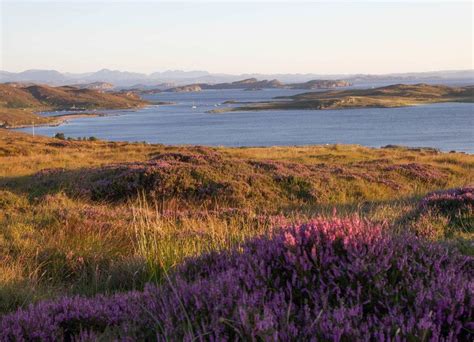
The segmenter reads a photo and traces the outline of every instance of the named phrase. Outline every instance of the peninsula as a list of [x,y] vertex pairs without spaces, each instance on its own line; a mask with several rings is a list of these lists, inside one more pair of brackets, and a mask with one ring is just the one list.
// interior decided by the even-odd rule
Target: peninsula
[[251,103],[242,103],[235,107],[222,108],[211,111],[211,113],[219,113],[231,111],[253,111],[264,110],[297,109],[317,110],[332,109],[373,108],[384,108],[399,107],[433,103],[448,102],[474,102],[474,86],[458,87],[452,87],[440,85],[417,84],[413,85],[398,84],[388,86],[370,89],[354,89],[334,91],[311,92],[285,97],[276,97],[274,101]]
[[137,95],[131,92],[120,93],[112,92],[107,92],[92,88],[79,88],[75,86],[69,86],[53,87],[45,85],[29,84],[25,85],[19,84],[0,84],[0,127],[5,127],[10,128],[31,125],[33,122],[38,125],[51,124],[57,124],[64,120],[64,116],[48,117],[44,117],[35,113],[42,111],[65,110],[73,110],[82,111],[102,109],[113,109],[138,108],[148,104]]

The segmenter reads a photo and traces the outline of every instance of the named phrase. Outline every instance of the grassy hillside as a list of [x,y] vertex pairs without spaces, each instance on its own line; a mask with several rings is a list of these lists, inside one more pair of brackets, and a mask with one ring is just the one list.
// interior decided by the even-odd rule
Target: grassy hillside
[[300,94],[288,97],[278,97],[279,101],[275,101],[255,103],[250,103],[234,108],[219,109],[213,112],[249,110],[295,109],[309,109],[313,110],[354,108],[377,107],[383,108],[398,107],[443,102],[474,102],[474,86],[462,87],[451,87],[439,85],[418,84],[414,85],[397,84],[373,89],[354,89],[338,91],[313,92]]
[[0,84],[0,107],[7,108],[38,108],[42,106],[42,103],[31,94],[20,87],[2,84]]
[[92,89],[79,89],[75,87],[64,86],[62,87],[52,87],[41,85],[35,85],[23,89],[25,92],[30,94],[44,105],[56,109],[70,109],[74,107],[78,109],[103,109],[126,108],[130,108],[142,106],[145,102],[138,97],[131,94],[129,95],[123,94],[102,92]]
[[[474,218],[471,206],[446,211],[437,205],[426,207],[419,199],[432,191],[474,184],[474,156],[457,153],[440,153],[434,150],[396,147],[378,149],[343,145],[295,147],[249,148],[220,148],[165,146],[134,143],[69,141],[27,135],[0,129],[0,283],[0,312],[6,312],[35,301],[70,294],[90,295],[142,288],[147,281],[161,283],[187,257],[236,247],[249,238],[267,234],[277,227],[295,222],[304,222],[319,216],[332,217],[334,209],[342,217],[356,214],[375,222],[386,222],[389,230],[401,232],[412,232],[431,240],[445,240],[465,253],[471,253]],[[423,203],[437,203],[430,199]]]
[[79,89],[76,87],[65,86],[61,87],[54,87],[43,85],[28,85],[24,87],[16,85],[0,84],[0,125],[7,127],[30,125],[33,120],[37,124],[43,124],[59,122],[58,118],[42,118],[34,112],[50,110],[66,110],[75,109],[79,110],[96,109],[108,109],[131,108],[140,107],[147,103],[134,94],[110,93],[100,91],[92,89]]
[[53,124],[57,121],[52,118],[43,117],[27,109],[0,108],[0,127],[12,127],[29,126],[33,124],[38,125],[49,124]]

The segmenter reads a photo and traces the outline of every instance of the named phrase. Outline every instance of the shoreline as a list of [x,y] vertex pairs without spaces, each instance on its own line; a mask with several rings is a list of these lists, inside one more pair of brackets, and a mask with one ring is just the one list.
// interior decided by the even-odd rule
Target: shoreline
[[66,123],[70,119],[89,118],[111,116],[118,116],[122,114],[118,113],[110,113],[100,112],[100,110],[128,110],[135,111],[140,109],[154,106],[171,105],[175,105],[177,102],[165,101],[159,101],[155,102],[150,102],[147,104],[139,107],[129,108],[123,108],[101,109],[97,112],[91,113],[80,111],[76,113],[71,113],[48,116],[41,116],[38,112],[34,113],[44,119],[52,118],[52,121],[35,124],[26,124],[10,126],[0,126],[0,128],[9,129],[18,129],[34,127],[56,127]]
[[[358,143],[310,143],[290,144],[268,145],[233,145],[211,144],[201,144],[154,142],[143,141],[147,146],[148,145],[152,145],[174,147],[181,147],[185,148],[190,147],[200,147],[222,149],[244,150],[249,149],[265,149],[308,148],[333,148],[335,149],[347,147],[356,148],[364,148],[376,150],[404,150],[418,152],[428,152],[434,154],[444,154],[448,155],[453,154],[459,154],[471,156],[474,156],[474,152],[438,147],[418,145],[389,144],[371,145],[366,145]],[[124,140],[115,140],[99,139],[104,142],[121,143],[130,144],[141,143],[142,141]],[[32,136],[31,132],[25,131],[27,132],[17,132]],[[36,134],[39,136],[50,138],[52,137],[48,135]],[[2,129],[10,130],[8,128],[0,127],[0,131]],[[43,126],[48,126],[55,127],[55,125],[40,125]],[[21,127],[17,127],[11,131],[22,128]],[[39,127],[39,125],[34,127]]]
[[276,101],[272,102],[262,102],[258,103],[246,102],[236,102],[230,103],[238,105],[241,104],[244,106],[222,108],[209,110],[205,113],[214,114],[222,114],[232,112],[250,112],[288,110],[326,111],[337,110],[371,109],[375,108],[386,109],[397,108],[414,107],[434,104],[453,103],[461,103],[472,104],[472,102],[466,101],[436,101],[418,102],[395,105],[385,105],[381,104],[373,105],[347,106],[340,106],[326,107],[322,106],[318,107],[304,106],[297,106],[297,102],[280,102]]
[[93,114],[86,114],[82,113],[80,114],[68,114],[46,117],[43,118],[50,118],[55,119],[49,122],[45,122],[36,124],[28,124],[9,126],[2,126],[2,128],[9,129],[18,129],[36,127],[56,127],[61,125],[65,123],[70,119],[82,118],[91,117],[96,117],[107,116],[107,114],[101,114],[97,113]]
[[474,103],[474,86],[472,85],[457,88],[445,86],[424,84],[423,83],[411,85],[399,84],[369,89],[360,89],[334,90],[319,92],[308,92],[290,96],[279,96],[269,100],[257,102],[226,102],[236,105],[233,107],[210,110],[209,113],[222,113],[234,111],[290,110],[331,110],[373,108],[395,108],[453,102],[460,103]]
[[[0,128],[11,129],[18,129],[34,127],[56,127],[61,125],[67,123],[69,119],[89,118],[111,116],[117,116],[121,114],[117,113],[105,113],[100,111],[93,113],[79,111],[76,113],[71,113],[63,114],[48,116],[41,116],[38,112],[33,113],[39,116],[43,119],[51,119],[51,122],[46,122],[35,124],[26,124],[10,126],[0,126]],[[128,110],[126,109],[135,110],[148,107],[159,104],[151,103],[146,105],[138,107],[132,108],[103,109],[99,110]],[[163,105],[160,102],[159,105]]]

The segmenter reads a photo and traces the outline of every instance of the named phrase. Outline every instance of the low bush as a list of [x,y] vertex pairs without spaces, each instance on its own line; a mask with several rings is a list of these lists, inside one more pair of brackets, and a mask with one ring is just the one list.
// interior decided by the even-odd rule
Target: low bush
[[328,220],[318,219],[306,224],[282,228],[270,236],[254,238],[237,249],[210,253],[188,260],[171,275],[168,282],[160,286],[149,285],[143,292],[130,292],[109,297],[99,296],[93,298],[67,297],[54,301],[46,301],[4,316],[0,323],[0,340],[38,340],[114,338],[173,340],[396,340],[472,340],[474,297],[472,282],[474,271],[474,259],[449,250],[440,245],[412,235],[395,235],[379,226],[356,218],[348,219],[333,219]]
[[415,219],[414,226],[415,230],[425,236],[436,239],[459,237],[460,234],[468,234],[468,237],[474,233],[474,186],[463,187],[429,193],[419,203],[415,211]]
[[433,209],[443,214],[451,215],[456,213],[456,211],[469,211],[474,209],[474,186],[467,186],[464,187],[440,191],[430,193],[421,200],[420,205],[420,209],[423,210]]
[[56,133],[54,137],[57,139],[63,140],[67,139],[65,137],[65,134],[63,133]]

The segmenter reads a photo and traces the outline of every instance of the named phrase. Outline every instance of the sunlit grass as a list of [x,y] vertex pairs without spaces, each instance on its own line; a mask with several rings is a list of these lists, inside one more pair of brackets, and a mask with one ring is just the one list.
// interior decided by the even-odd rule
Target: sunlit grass
[[[242,207],[230,206],[226,198],[196,199],[177,192],[175,197],[162,201],[146,192],[128,193],[118,201],[95,200],[74,192],[75,185],[86,186],[91,167],[128,162],[143,162],[167,152],[197,154],[196,148],[124,143],[63,141],[0,130],[0,312],[7,312],[36,301],[68,294],[92,295],[142,288],[147,281],[159,282],[186,258],[213,251],[238,247],[244,241],[255,236],[271,233],[273,228],[283,225],[306,221],[317,216],[333,217],[334,209],[339,217],[357,215],[377,222],[388,221],[391,230],[399,231],[412,230],[435,240],[447,240],[465,253],[472,254],[472,211],[455,215],[455,220],[437,213],[420,215],[417,209],[419,199],[431,190],[465,185],[474,183],[474,157],[470,155],[398,148],[380,149],[341,145],[296,147],[250,148],[203,148],[204,153],[215,152],[228,164],[221,170],[218,165],[204,163],[203,170],[216,181],[238,187],[240,183],[229,182],[235,174],[245,181],[251,176],[266,177],[265,181],[241,188],[251,190]],[[388,175],[400,188],[396,190],[369,179],[387,180],[387,173],[382,168],[412,163],[423,166],[420,172],[441,172],[444,176],[432,182],[405,176],[403,168]],[[254,161],[276,162],[277,172],[273,177],[264,169],[253,170]],[[36,173],[43,170],[60,168],[60,172],[41,182]],[[319,164],[324,166],[307,176],[297,173]],[[274,179],[292,169],[292,163],[296,171],[283,182]],[[58,185],[54,183],[60,177],[68,178],[71,170],[80,170],[72,178]],[[307,200],[305,196],[312,191],[319,195]],[[193,164],[182,163],[183,169]],[[258,197],[261,191],[268,197]],[[325,178],[318,178],[325,171]]]

